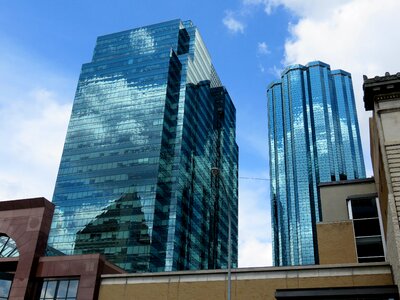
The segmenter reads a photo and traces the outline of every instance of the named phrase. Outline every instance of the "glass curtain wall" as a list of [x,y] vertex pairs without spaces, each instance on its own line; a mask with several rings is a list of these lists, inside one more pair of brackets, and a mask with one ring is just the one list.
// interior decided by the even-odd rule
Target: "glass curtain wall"
[[[213,211],[217,197],[212,186],[211,169],[215,164],[220,164],[230,196],[221,196],[222,201],[230,201],[235,222],[233,233],[235,244],[232,249],[237,249],[237,149],[235,138],[235,108],[213,68],[210,57],[197,29],[190,21],[175,20],[98,37],[91,63],[83,64],[76,93],[53,198],[56,208],[49,240],[51,246],[67,254],[104,253],[107,259],[130,272],[163,271],[190,269],[220,268],[226,265],[226,229],[227,219],[226,210]],[[218,106],[215,89],[223,89],[224,106]],[[211,235],[207,218],[216,218],[215,235]],[[222,116],[217,114],[217,110],[222,110]],[[221,121],[221,126],[214,125]]]
[[316,222],[320,221],[320,212],[318,188],[319,183],[339,180],[365,178],[365,170],[350,73],[340,70],[331,71],[329,65],[318,61],[305,65],[294,65],[285,69],[281,76],[281,80],[270,84],[267,91],[270,167],[271,186],[270,184],[273,237],[273,250],[274,264],[278,266],[314,264],[318,262],[316,239]]

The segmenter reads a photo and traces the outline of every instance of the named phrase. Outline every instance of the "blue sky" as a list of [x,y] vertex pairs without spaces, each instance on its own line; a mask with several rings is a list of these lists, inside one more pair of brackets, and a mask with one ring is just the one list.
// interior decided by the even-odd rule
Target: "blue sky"
[[[267,118],[265,93],[268,83],[279,78],[280,71],[285,65],[320,60],[330,64],[333,69],[341,68],[352,73],[368,175],[372,174],[369,160],[368,113],[364,113],[362,98],[362,75],[382,75],[387,71],[394,73],[400,71],[398,52],[400,42],[399,23],[396,13],[400,8],[399,0],[338,0],[334,1],[300,0],[160,1],[48,1],[0,1],[0,200],[39,196],[51,198],[72,103],[81,65],[90,61],[97,36],[177,18],[190,19],[198,26],[219,75],[235,103],[237,111],[237,139],[240,151],[240,177],[268,178]],[[239,266],[262,266],[271,264],[269,189],[267,181],[240,179],[239,193],[240,203]]]

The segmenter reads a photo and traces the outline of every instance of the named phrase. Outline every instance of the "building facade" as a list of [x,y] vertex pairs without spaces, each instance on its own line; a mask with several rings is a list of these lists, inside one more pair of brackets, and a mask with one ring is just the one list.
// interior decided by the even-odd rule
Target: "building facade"
[[336,264],[378,262],[384,262],[387,260],[386,249],[386,244],[383,220],[385,216],[382,212],[381,202],[378,196],[374,178],[359,179],[324,183],[319,184],[321,204],[322,221],[317,224],[317,234],[319,258],[320,265],[332,264]]
[[142,300],[161,299],[181,299],[186,300],[209,299],[234,299],[238,300],[257,299],[379,299],[393,300],[398,298],[398,289],[394,283],[391,265],[386,262],[357,264],[334,261],[329,265],[278,267],[241,268],[232,270],[231,298],[227,295],[227,270],[195,270],[172,272],[142,273],[129,274],[105,260],[104,256],[98,254],[45,256],[47,241],[55,205],[43,198],[35,198],[9,201],[0,201],[0,299],[24,300],[29,299],[57,300],[61,299],[78,300],[113,299],[117,300],[134,299]]
[[364,103],[366,111],[372,111],[372,118],[370,118],[370,129],[371,151],[372,164],[380,202],[380,207],[383,217],[383,229],[385,233],[387,244],[387,261],[391,264],[393,271],[394,281],[399,287],[400,281],[400,174],[399,170],[400,164],[400,132],[399,128],[400,120],[400,73],[392,74],[387,73],[383,76],[376,76],[372,78],[368,78],[364,75],[363,91],[364,89]]
[[[400,117],[400,74],[364,79],[364,101],[366,109],[374,111],[370,120],[371,150],[374,178],[359,179],[320,183],[318,187],[320,195],[320,214],[322,221],[317,223],[317,235],[319,259],[320,264],[309,266],[267,267],[233,269],[231,285],[226,270],[206,270],[129,274],[105,260],[102,255],[97,254],[65,256],[46,246],[55,205],[43,198],[0,201],[0,299],[72,299],[83,300],[106,299],[200,299],[344,299],[399,299],[400,249],[399,169]],[[86,227],[99,225],[96,221],[105,218],[109,210],[105,210],[103,215]],[[228,297],[228,286],[231,286],[231,298]],[[377,240],[383,243],[378,247]]]
[[331,71],[330,66],[322,62],[316,61],[305,65],[293,65],[284,70],[280,80],[270,84],[267,91],[268,107],[269,149],[271,186],[270,184],[273,236],[273,254],[274,264],[278,266],[293,265],[302,265],[318,263],[318,251],[316,243],[316,223],[321,219],[318,184],[324,182],[362,178],[366,177],[351,77],[350,73],[340,70]]
[[[67,254],[102,253],[110,261],[129,272],[166,271],[193,269],[223,268],[227,266],[228,214],[232,216],[232,264],[237,265],[238,149],[235,138],[235,107],[228,93],[219,80],[198,30],[190,21],[171,21],[98,37],[91,63],[84,64],[81,71],[53,197],[56,208],[49,239],[49,245]],[[219,168],[219,176],[212,175],[211,168]]]
[[69,299],[90,300],[98,298],[101,281],[100,276],[104,274],[120,274],[124,271],[106,261],[102,255],[97,254],[68,256],[62,255],[60,256],[47,247],[47,242],[54,210],[54,205],[45,198],[32,198],[0,202],[0,299],[24,300],[29,299]]
[[240,268],[232,270],[232,287],[231,299],[227,295],[226,271],[222,270],[211,270],[142,274],[102,275],[98,300],[117,299],[126,300],[130,299],[145,300],[172,299],[193,300],[209,299],[214,300],[246,300],[251,299],[258,300],[296,300],[300,299],[317,300],[333,299],[338,300],[357,300],[361,299],[398,300],[398,291],[397,286],[393,284],[392,274],[389,263],[346,264],[305,266],[275,267]]

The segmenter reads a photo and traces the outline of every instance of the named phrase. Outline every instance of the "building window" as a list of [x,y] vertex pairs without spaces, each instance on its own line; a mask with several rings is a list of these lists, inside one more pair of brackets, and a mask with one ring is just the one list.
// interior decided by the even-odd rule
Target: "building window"
[[61,279],[57,280],[53,279],[45,280],[44,279],[40,295],[40,300],[50,300],[48,299],[57,300],[77,300],[77,295],[79,280],[77,279]]
[[8,299],[11,286],[12,282],[11,280],[1,279],[0,277],[0,300],[4,300]]
[[0,237],[0,258],[7,257],[17,257],[20,255],[19,254],[15,241],[9,237],[5,235],[1,234]]
[[356,244],[357,255],[359,263],[366,262],[374,262],[385,261],[385,251],[382,232],[382,223],[379,205],[378,198],[374,197],[370,197],[366,198],[361,198],[349,199],[348,204],[349,216],[353,221]]

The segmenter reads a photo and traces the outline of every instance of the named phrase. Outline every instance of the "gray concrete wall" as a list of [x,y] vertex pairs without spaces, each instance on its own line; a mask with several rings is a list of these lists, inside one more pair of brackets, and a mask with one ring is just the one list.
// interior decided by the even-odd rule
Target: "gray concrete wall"
[[[381,173],[374,167],[374,173],[379,173],[379,176],[385,178],[380,179],[380,182],[387,182],[387,219],[386,230],[387,252],[387,258],[391,265],[393,270],[394,280],[396,284],[400,287],[400,229],[399,225],[400,217],[400,98],[392,97],[390,98],[384,96],[375,98],[373,119],[372,121],[377,128],[371,135],[371,139],[375,139],[379,144],[379,150],[380,154],[378,157],[373,154],[371,158],[381,160],[378,162],[373,162],[374,166],[383,165],[384,172]],[[374,149],[376,153],[378,150]]]
[[376,189],[375,184],[372,178],[371,179],[348,181],[344,181],[328,184],[321,184],[320,187],[321,209],[322,213],[322,222],[333,222],[344,221],[349,220],[347,205],[347,201],[348,197],[372,194],[376,193]]

